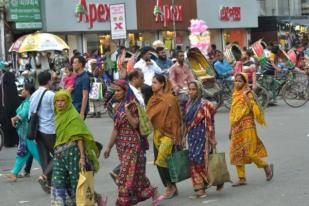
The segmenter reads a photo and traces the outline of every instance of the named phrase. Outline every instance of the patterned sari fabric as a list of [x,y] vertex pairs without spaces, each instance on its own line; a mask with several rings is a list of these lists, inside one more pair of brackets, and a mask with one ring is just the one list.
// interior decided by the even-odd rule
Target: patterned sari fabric
[[[53,161],[53,174],[52,178],[51,201],[51,206],[75,206],[75,195],[79,177],[80,167],[79,169],[80,152],[78,146],[78,141],[82,140],[84,144],[86,159],[86,170],[97,172],[99,169],[99,163],[97,159],[98,149],[91,133],[72,104],[72,100],[68,92],[61,90],[56,93],[54,98],[55,112],[56,139],[55,148],[55,153]],[[57,107],[56,101],[58,97],[64,97],[65,103],[65,107],[60,111]]]
[[209,102],[200,98],[196,99],[198,100],[193,101],[189,101],[187,105],[187,110],[185,118],[188,136],[189,154],[191,176],[194,190],[206,189],[207,185],[207,174],[208,156],[211,149],[211,145],[216,144],[214,125],[214,119],[215,109],[213,105]]
[[[128,91],[126,99],[119,106],[115,114],[114,119],[114,126],[118,133],[116,141],[116,145],[117,151],[121,165],[120,168],[118,190],[118,196],[116,204],[118,206],[129,206],[134,205],[140,202],[148,199],[153,196],[155,189],[151,185],[149,180],[146,176],[146,159],[145,152],[148,147],[148,143],[146,138],[141,137],[137,129],[132,128],[125,114],[124,109],[124,105],[133,98],[128,97],[132,91]],[[133,105],[129,108],[133,116],[137,117],[138,113],[136,105]]]
[[258,137],[255,122],[255,120],[262,125],[266,125],[263,112],[261,108],[255,99],[253,91],[246,91],[247,87],[246,84],[243,89],[239,90],[235,90],[233,94],[232,105],[230,113],[231,135],[230,152],[230,156],[231,164],[236,165],[241,165],[248,164],[252,163],[254,159],[258,158],[262,158],[267,156],[267,152],[262,142]]

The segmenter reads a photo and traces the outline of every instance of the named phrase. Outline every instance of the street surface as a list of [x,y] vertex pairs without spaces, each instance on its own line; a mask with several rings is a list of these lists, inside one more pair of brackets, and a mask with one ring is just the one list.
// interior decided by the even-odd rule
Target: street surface
[[[309,206],[309,151],[309,104],[297,109],[290,108],[282,102],[277,106],[271,107],[266,110],[266,114],[268,126],[264,128],[259,127],[258,131],[269,153],[268,161],[274,163],[274,179],[270,182],[265,182],[264,170],[259,170],[253,165],[247,166],[247,179],[248,185],[244,187],[232,188],[230,183],[225,184],[225,189],[221,192],[216,192],[215,188],[211,188],[207,191],[209,196],[203,199],[193,200],[188,198],[193,192],[190,180],[185,181],[178,184],[179,195],[175,199],[165,201],[160,205],[165,206],[177,205],[182,206],[196,206],[200,205],[219,206]],[[0,206],[49,206],[50,197],[42,191],[36,180],[41,173],[40,168],[36,162],[32,167],[31,178],[20,179],[15,183],[8,182],[4,177],[0,177]],[[114,147],[110,159],[104,160],[101,155],[101,169],[96,176],[95,183],[96,191],[107,195],[109,199],[108,206],[115,205],[117,193],[117,189],[112,180],[108,174],[118,163],[117,155]],[[231,176],[233,181],[237,181],[236,170],[229,163],[228,151],[229,145],[228,134],[229,130],[228,113],[225,109],[221,109],[216,116],[216,135],[218,142],[218,151],[226,151],[226,156]],[[112,128],[112,121],[107,116],[99,119],[88,119],[87,123],[91,129],[97,140],[106,145],[110,136]],[[0,173],[8,173],[14,162],[16,152],[16,148],[11,149],[5,149],[0,152]],[[164,192],[157,170],[152,164],[153,159],[152,148],[147,152],[147,175],[153,184],[159,187],[160,191]],[[151,205],[151,200],[138,205],[143,206],[147,206]]]

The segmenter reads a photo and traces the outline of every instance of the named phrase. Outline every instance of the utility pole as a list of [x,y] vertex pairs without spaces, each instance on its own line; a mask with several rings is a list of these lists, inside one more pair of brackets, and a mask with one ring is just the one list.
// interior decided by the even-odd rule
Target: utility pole
[[175,0],[172,0],[172,7],[173,13],[172,11],[173,21],[173,41],[174,49],[176,49],[176,35],[177,37],[176,32],[176,24],[175,9]]

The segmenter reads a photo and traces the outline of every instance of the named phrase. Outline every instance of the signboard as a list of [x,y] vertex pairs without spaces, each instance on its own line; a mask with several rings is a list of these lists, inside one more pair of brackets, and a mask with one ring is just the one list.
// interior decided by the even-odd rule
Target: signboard
[[42,22],[16,22],[15,24],[15,28],[18,29],[38,29],[42,28]]
[[110,4],[110,15],[111,33],[112,39],[125,39],[127,38],[126,25],[125,6],[125,4]]
[[239,6],[235,6],[231,7],[227,6],[221,6],[219,12],[219,19],[222,21],[240,21],[241,19],[241,7]]
[[76,17],[78,18],[78,22],[89,22],[89,27],[90,29],[93,28],[95,22],[104,22],[109,21],[110,16],[109,13],[109,6],[108,4],[98,3],[99,4],[93,3],[87,3],[87,0],[80,0],[80,3],[76,5],[75,12]]
[[8,19],[9,21],[20,22],[34,22],[41,21],[41,15],[40,0],[10,0],[8,6]]

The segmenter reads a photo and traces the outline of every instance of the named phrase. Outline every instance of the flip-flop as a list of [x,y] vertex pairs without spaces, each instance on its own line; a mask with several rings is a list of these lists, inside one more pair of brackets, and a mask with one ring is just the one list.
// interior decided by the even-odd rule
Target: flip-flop
[[271,175],[267,176],[267,180],[266,178],[267,181],[271,181],[273,177],[274,173],[273,174],[274,170],[274,165],[273,164],[269,164],[271,165],[269,166],[271,171]]
[[165,196],[163,195],[159,195],[158,197],[153,200],[152,205],[153,206],[158,206],[165,198]]
[[189,199],[193,199],[191,200],[197,199],[204,198],[208,196],[206,192],[205,194],[201,195],[195,195],[189,196]]

